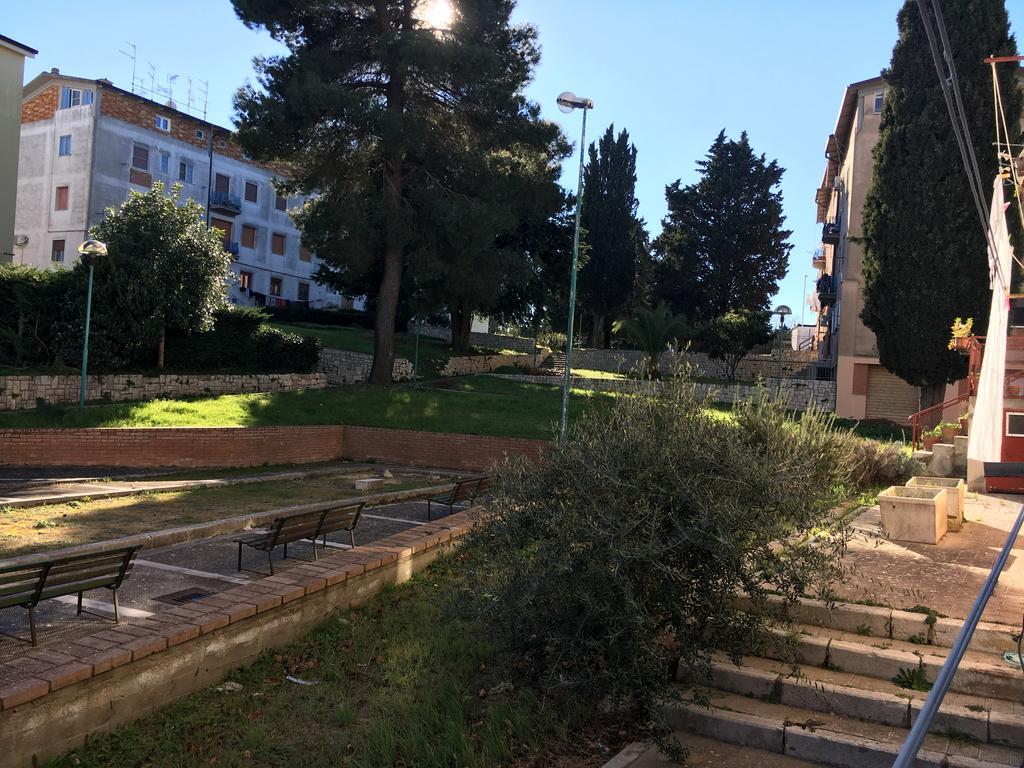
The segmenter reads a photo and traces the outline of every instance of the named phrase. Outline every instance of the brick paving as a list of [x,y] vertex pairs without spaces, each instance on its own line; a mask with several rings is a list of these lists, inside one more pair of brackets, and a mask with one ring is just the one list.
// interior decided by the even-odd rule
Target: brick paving
[[[965,505],[965,524],[960,532],[948,532],[937,546],[889,541],[882,533],[878,508],[874,507],[861,514],[855,523],[855,533],[844,562],[852,571],[838,590],[845,600],[874,602],[901,609],[927,606],[953,618],[966,618],[1021,509],[1022,496],[968,493]],[[1024,541],[1018,538],[982,619],[991,622],[1020,626],[1024,609]]]

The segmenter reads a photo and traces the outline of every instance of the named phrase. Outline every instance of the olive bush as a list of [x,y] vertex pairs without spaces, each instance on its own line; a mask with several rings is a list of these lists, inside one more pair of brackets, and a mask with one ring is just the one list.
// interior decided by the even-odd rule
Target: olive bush
[[[849,535],[833,508],[848,493],[850,454],[849,434],[835,431],[830,417],[811,410],[795,422],[780,404],[768,398],[741,406],[728,416],[713,411],[686,382],[667,385],[658,396],[618,398],[612,411],[583,415],[572,429],[564,447],[553,450],[539,466],[513,460],[499,471],[487,511],[469,537],[464,559],[468,577],[462,603],[484,618],[497,641],[517,657],[534,685],[645,714],[669,689],[673,671],[679,660],[700,666],[715,647],[737,656],[755,645],[768,618],[766,594],[830,596],[829,587],[841,574],[840,557]],[[741,592],[749,596],[755,610],[741,610],[729,599]]]

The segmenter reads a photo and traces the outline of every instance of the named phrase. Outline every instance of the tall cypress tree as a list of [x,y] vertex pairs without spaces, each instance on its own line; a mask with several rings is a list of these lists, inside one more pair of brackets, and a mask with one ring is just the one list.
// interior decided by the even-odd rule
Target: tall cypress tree
[[[882,114],[879,140],[874,151],[874,177],[863,208],[864,324],[876,334],[880,363],[910,384],[921,387],[924,403],[938,402],[945,384],[960,379],[967,373],[964,358],[947,348],[953,318],[973,316],[976,327],[985,328],[990,297],[986,240],[976,212],[917,4],[908,0],[898,14],[899,39],[894,48],[890,67],[882,73],[889,85]],[[990,68],[981,62],[987,55],[1017,55],[1003,0],[958,0],[944,3],[943,14],[983,184],[988,187],[998,169],[993,143],[995,127]],[[1002,96],[1013,141],[1020,142],[1021,98],[1013,68],[1002,66]]]
[[533,141],[539,121],[539,108],[524,98],[523,91],[539,58],[535,28],[510,22],[515,0],[451,0],[453,11],[450,29],[433,29],[437,8],[430,0],[232,0],[237,14],[249,27],[262,27],[289,49],[286,55],[256,60],[260,87],[244,86],[235,97],[240,141],[255,158],[286,161],[289,187],[314,195],[297,217],[304,243],[326,262],[317,278],[350,295],[367,294],[375,308],[374,359],[370,375],[371,383],[390,384],[393,363],[395,320],[405,270],[419,257],[433,258],[434,233],[449,224],[436,218],[447,214],[437,200],[456,200],[461,192],[446,185],[466,159],[465,152],[493,146],[490,138],[499,133],[510,141]]
[[700,180],[683,188],[678,180],[666,189],[668,212],[654,250],[659,259],[655,272],[655,296],[669,303],[674,312],[685,314],[691,322],[711,320],[731,310],[764,311],[787,271],[791,231],[784,229],[783,201],[779,187],[784,170],[776,162],[754,154],[745,131],[739,141],[729,140],[722,130],[703,159],[697,163]]
[[600,347],[608,345],[611,324],[633,296],[638,273],[648,252],[647,237],[643,221],[637,217],[638,201],[635,195],[637,149],[629,141],[629,133],[624,129],[615,137],[614,126],[610,125],[597,144],[590,144],[588,162],[584,171],[583,200],[581,222],[589,249],[588,258],[579,275],[579,296],[581,308],[591,314],[592,327],[590,345]]

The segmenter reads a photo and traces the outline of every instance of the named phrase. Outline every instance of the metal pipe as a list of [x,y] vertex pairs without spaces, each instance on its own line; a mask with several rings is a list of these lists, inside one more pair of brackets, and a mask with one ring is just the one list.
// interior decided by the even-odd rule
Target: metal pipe
[[87,293],[86,315],[85,320],[80,382],[79,401],[79,410],[84,409],[85,404],[88,358],[89,340],[93,283],[94,262],[90,260],[89,267]]
[[1024,505],[1022,505],[1015,523],[1006,540],[1000,553],[975,601],[951,650],[916,720],[894,763],[892,768],[908,768],[915,763],[917,754],[967,649],[973,634],[1007,560],[1024,522]]
[[563,383],[559,437],[559,445],[564,445],[567,423],[567,415],[571,378],[576,286],[577,282],[578,256],[580,233],[582,202],[582,190],[584,174],[584,164],[586,149],[585,138],[588,107],[582,106],[583,112],[578,187],[575,217],[575,225],[571,271],[564,378]]

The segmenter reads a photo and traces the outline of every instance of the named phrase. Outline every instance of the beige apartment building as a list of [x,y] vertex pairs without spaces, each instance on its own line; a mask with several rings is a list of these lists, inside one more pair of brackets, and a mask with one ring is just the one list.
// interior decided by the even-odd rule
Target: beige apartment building
[[21,128],[20,120],[25,58],[33,58],[38,51],[0,34],[0,263],[13,261],[15,217]]
[[818,222],[823,225],[822,246],[815,254],[812,265],[818,272],[817,286],[821,308],[818,321],[819,352],[822,359],[831,361],[835,367],[837,415],[855,419],[887,419],[900,423],[919,410],[919,390],[888,371],[879,362],[875,336],[863,323],[860,316],[863,307],[862,246],[854,240],[862,234],[862,210],[873,172],[872,151],[878,139],[881,114],[887,85],[880,76],[849,85],[846,89],[834,131],[828,138],[826,149],[827,162],[821,185],[816,196]]

